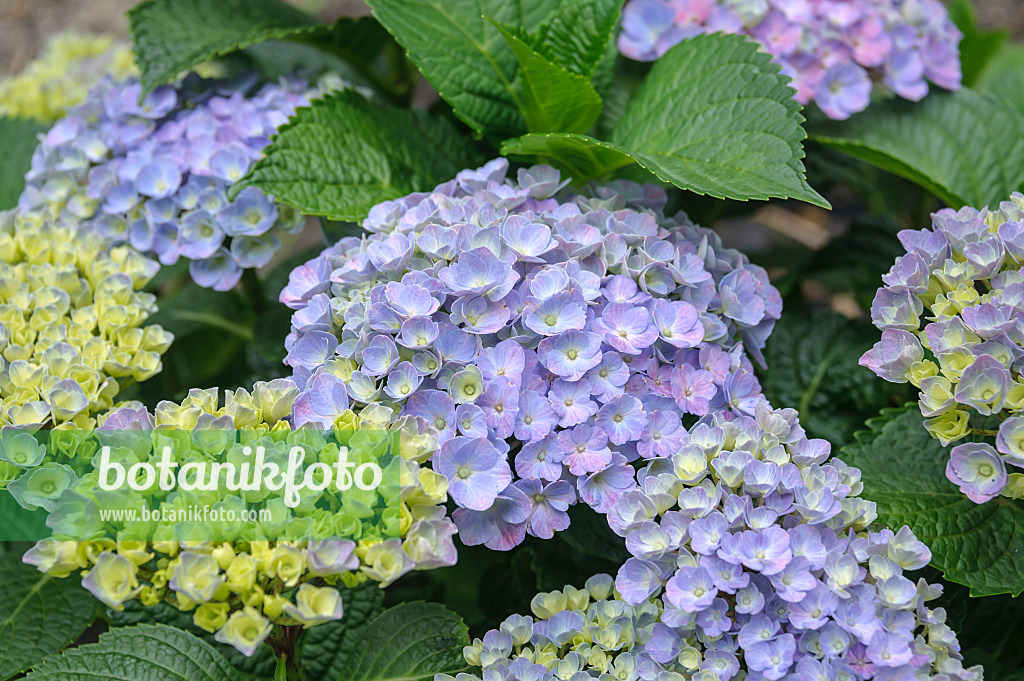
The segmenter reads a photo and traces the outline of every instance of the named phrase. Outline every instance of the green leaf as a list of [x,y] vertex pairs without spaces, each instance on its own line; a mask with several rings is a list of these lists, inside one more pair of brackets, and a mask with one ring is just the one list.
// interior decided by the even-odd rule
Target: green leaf
[[162,84],[173,80],[178,74],[214,57],[223,55],[263,41],[288,38],[312,30],[322,30],[315,18],[288,4],[274,0],[156,0],[146,0],[130,10],[128,14],[136,61],[140,69],[142,84],[147,92]]
[[556,10],[540,28],[531,44],[536,50],[556,64],[575,73],[589,77],[593,76],[606,52],[618,22],[622,4],[621,0],[574,0],[567,2],[561,2]]
[[597,119],[602,109],[601,99],[587,77],[564,69],[533,50],[513,28],[493,22],[510,47],[521,67],[518,78],[522,93],[522,114],[528,130],[533,133],[550,132],[586,132]]
[[80,636],[94,619],[97,611],[97,601],[74,579],[64,580],[43,574],[32,566],[23,564],[19,553],[5,553],[0,558],[0,641],[0,679],[5,680],[18,675],[40,662],[46,657],[61,650]]
[[903,410],[883,409],[882,416],[868,421],[869,430],[857,434],[856,443],[842,449],[842,458],[847,464],[860,468],[863,474],[864,497],[876,503],[879,524],[895,529],[907,524],[932,551],[931,565],[942,571],[947,580],[969,586],[974,597],[1007,593],[1016,595],[1024,591],[1024,503],[999,497],[985,504],[974,504],[946,479],[944,472],[950,451],[927,433],[917,405],[909,405]]
[[606,178],[616,171],[634,164],[635,160],[628,152],[615,145],[584,135],[563,133],[550,133],[546,134],[530,134],[504,142],[500,150],[503,155],[515,157],[533,157],[539,161],[553,165],[566,172],[573,180],[575,184],[581,184],[591,179]]
[[112,627],[125,627],[142,624],[156,624],[183,630],[206,642],[233,667],[242,673],[247,681],[255,681],[259,679],[273,679],[277,661],[269,646],[260,646],[251,657],[247,657],[230,645],[217,642],[212,634],[194,625],[192,613],[183,611],[165,602],[159,602],[153,606],[145,606],[136,600],[127,601],[122,612],[107,608],[107,618]]
[[824,438],[837,447],[850,441],[855,431],[861,428],[866,417],[891,404],[889,386],[858,366],[859,357],[872,347],[877,338],[877,330],[869,324],[851,321],[831,312],[818,312],[808,315],[793,311],[782,316],[769,339],[764,352],[768,370],[759,375],[764,393],[772,404],[793,406],[799,411],[801,424],[811,437]]
[[1024,116],[1024,62],[1016,68],[1009,68],[1001,72],[998,78],[987,85],[984,90],[992,96],[1002,101],[1014,112],[1020,116]]
[[301,659],[308,679],[337,679],[342,675],[348,660],[354,653],[368,626],[383,612],[384,592],[376,584],[369,583],[347,589],[339,587],[342,594],[344,618],[311,629],[301,637]]
[[696,193],[740,200],[792,197],[827,207],[828,203],[804,180],[801,116],[791,90],[768,55],[758,51],[756,44],[736,35],[709,34],[682,41],[656,63],[611,132],[608,142],[581,135],[529,135],[504,143],[502,153],[518,156],[536,155],[569,172],[576,182],[602,177],[635,163],[661,180]]
[[753,42],[737,35],[704,34],[681,42],[659,59],[610,135],[609,141],[629,151],[639,164],[665,181],[700,194],[740,200],[794,197],[826,208],[829,204],[806,183],[802,161],[803,119],[787,78],[779,74],[779,67]]
[[996,97],[975,92],[966,88],[954,93],[937,92],[917,103],[894,99],[876,104],[845,122],[828,123],[812,133],[812,138],[850,155],[917,183],[954,208],[970,205],[979,208],[1004,199],[1024,184],[1024,120]]
[[29,511],[20,506],[13,496],[9,494],[4,490],[0,490],[0,522],[2,526],[0,537],[4,541],[36,541],[53,535],[45,523],[48,514],[42,509]]
[[352,92],[332,94],[299,111],[283,126],[248,175],[232,187],[234,194],[247,186],[256,186],[307,214],[324,216],[341,221],[361,221],[375,204],[413,192],[430,189],[480,160],[475,148],[445,120],[432,117],[421,110],[406,110],[372,104]]
[[38,144],[37,134],[46,131],[48,126],[29,119],[16,119],[0,117],[0,146],[4,151],[4,160],[0,167],[0,211],[16,206],[20,195],[24,188],[24,177],[30,168],[32,155]]
[[242,676],[207,643],[187,632],[163,625],[140,625],[133,627],[114,629],[100,636],[99,642],[68,650],[58,657],[51,658],[25,678],[32,681],[93,681],[98,678],[155,681],[242,681]]
[[367,627],[351,655],[344,662],[338,681],[416,681],[433,678],[438,672],[452,675],[469,669],[461,650],[469,642],[467,629],[461,618],[436,603],[405,603],[385,611]]
[[549,0],[368,0],[375,16],[396,39],[428,81],[452,107],[455,114],[477,133],[517,134],[523,132],[524,122],[520,113],[520,101],[513,82],[517,68],[517,60],[498,31],[484,16],[528,33],[536,29],[546,17],[553,3]]

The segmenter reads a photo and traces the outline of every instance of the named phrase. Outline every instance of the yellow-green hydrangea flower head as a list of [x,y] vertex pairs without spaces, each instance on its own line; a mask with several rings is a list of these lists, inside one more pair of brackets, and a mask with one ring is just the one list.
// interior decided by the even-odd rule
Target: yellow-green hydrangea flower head
[[[411,432],[408,420],[394,419],[392,410],[383,408],[343,412],[334,424],[337,431],[400,429],[402,440],[394,522],[398,532],[372,538],[350,531],[362,521],[345,510],[329,511],[310,502],[292,509],[294,523],[310,523],[318,536],[354,537],[363,539],[208,541],[163,540],[158,528],[155,541],[59,541],[60,537],[38,543],[23,560],[58,578],[80,573],[84,586],[111,608],[119,608],[133,598],[150,607],[163,601],[192,614],[195,624],[250,656],[269,635],[274,625],[312,627],[344,616],[338,584],[353,586],[370,580],[384,587],[411,571],[454,565],[457,555],[452,538],[457,530],[444,509],[448,498],[448,479],[420,464],[433,445],[421,442],[423,432]],[[170,432],[267,431],[268,435],[292,430],[292,406],[300,390],[291,379],[278,379],[223,393],[217,389],[193,389],[181,403],[162,401],[152,412],[135,403],[96,417],[101,430]],[[84,475],[69,489],[76,494],[95,500],[95,476]],[[205,498],[196,493],[196,501],[214,504],[220,492],[211,490]],[[54,464],[75,466],[77,461],[67,458]]]
[[100,239],[38,213],[0,212],[0,425],[46,425],[91,429],[94,414],[110,409],[122,388],[129,382],[146,380],[162,370],[161,359],[174,337],[158,325],[145,325],[147,318],[156,311],[155,296],[140,290],[158,270],[158,265],[127,246],[108,249]]
[[40,55],[18,74],[0,81],[0,114],[9,117],[30,118],[49,123],[55,121],[70,107],[83,101],[89,89],[106,73],[118,79],[134,74],[136,70],[129,45],[115,42],[110,36],[81,34],[68,31],[53,37],[47,44]]

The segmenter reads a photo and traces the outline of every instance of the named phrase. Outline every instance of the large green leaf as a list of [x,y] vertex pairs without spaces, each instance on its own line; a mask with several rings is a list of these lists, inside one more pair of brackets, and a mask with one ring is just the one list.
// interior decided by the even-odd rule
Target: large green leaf
[[538,155],[555,163],[581,181],[602,176],[635,163],[662,180],[695,193],[740,200],[790,197],[825,206],[829,204],[806,183],[802,161],[803,119],[787,79],[778,73],[778,66],[752,42],[736,35],[708,34],[683,41],[663,56],[655,65],[612,130],[607,143],[581,135],[530,135],[504,143],[503,152],[515,156]]
[[376,22],[368,18],[341,18],[331,25],[321,24],[312,16],[287,3],[272,0],[146,0],[128,12],[136,60],[140,68],[142,85],[147,92],[205,61],[265,42],[280,40],[309,43],[361,66],[373,59],[387,42],[386,34]]
[[403,604],[387,610],[373,621],[364,631],[350,656],[344,661],[338,681],[418,681],[422,679],[433,679],[436,673],[455,674],[469,669],[461,651],[468,642],[468,631],[461,618],[435,603],[413,602]]
[[806,137],[801,125],[804,120],[786,77],[779,74],[779,67],[753,42],[737,35],[704,34],[680,43],[659,59],[612,131],[609,141],[629,150],[638,163],[666,181],[700,194],[743,200],[793,197],[827,207],[828,203],[807,184],[804,177],[802,140]]
[[270,646],[259,646],[253,655],[248,657],[230,645],[215,641],[214,635],[194,625],[193,613],[183,611],[165,602],[159,602],[153,606],[144,606],[137,600],[131,600],[125,603],[123,610],[119,611],[107,609],[106,616],[112,627],[127,627],[140,624],[155,625],[163,625],[187,632],[206,642],[233,667],[242,673],[247,681],[269,680],[274,678],[277,661]]
[[301,659],[308,679],[337,679],[342,675],[348,660],[354,653],[368,627],[383,611],[384,592],[376,583],[367,583],[356,587],[341,590],[343,603],[344,616],[341,620],[329,623],[310,629],[301,639]]
[[501,154],[515,157],[530,157],[555,166],[565,171],[577,185],[591,179],[606,178],[616,171],[634,164],[635,160],[627,151],[615,145],[581,134],[559,133],[531,134],[508,140],[502,145]]
[[520,65],[518,80],[521,92],[521,112],[529,132],[586,132],[601,114],[602,102],[588,77],[566,70],[535,51],[514,28],[495,23],[497,28],[512,50]]
[[538,27],[554,5],[553,0],[368,0],[375,16],[406,50],[414,63],[438,92],[453,108],[456,115],[478,133],[516,134],[523,131],[524,125],[520,110],[519,96],[513,83],[517,68],[517,60],[497,29],[485,18],[529,32]]
[[445,120],[432,117],[422,111],[378,106],[353,93],[347,92],[329,96],[297,111],[295,116],[283,126],[248,175],[232,187],[233,193],[251,184],[308,214],[325,216],[339,221],[361,221],[374,204],[413,192],[430,189],[480,160],[474,147]]
[[136,61],[139,66],[144,87],[149,90],[176,77],[179,73],[213,57],[223,55],[263,41],[289,38],[303,32],[320,29],[314,17],[286,3],[273,0],[147,0],[131,9],[128,14]]
[[79,636],[94,619],[97,611],[97,601],[82,587],[77,579],[62,580],[41,573],[32,566],[23,564],[17,552],[0,555],[0,665],[0,679],[4,680],[16,676],[42,661],[47,656],[60,651]]
[[[1003,101],[1009,108],[1020,116],[1024,116],[1024,60],[1014,68],[1008,68],[1002,71],[997,79],[990,82],[982,87],[983,91]],[[1020,48],[1020,45],[1014,45],[1015,48]]]
[[29,119],[16,119],[0,117],[0,146],[4,151],[4,158],[0,168],[0,211],[16,206],[20,195],[24,187],[24,177],[30,167],[32,155],[38,144],[37,134],[46,130],[48,126]]
[[889,405],[889,386],[858,365],[859,357],[877,341],[877,330],[869,324],[851,321],[835,313],[823,312],[807,315],[794,310],[782,316],[768,341],[764,353],[768,369],[759,375],[766,397],[776,406],[792,406],[799,410],[801,424],[811,437],[825,438],[837,447],[850,441],[855,430],[861,428],[866,417]]
[[966,88],[954,93],[936,92],[917,104],[895,99],[878,103],[847,121],[827,123],[812,133],[812,138],[869,163],[915,182],[955,208],[970,205],[978,208],[1004,199],[1024,185],[1024,119],[1000,99],[991,95],[980,94]]
[[539,52],[555,63],[571,71],[588,77],[593,75],[606,52],[619,19],[622,4],[622,0],[572,0],[560,2],[558,7],[538,30],[531,44]]
[[65,651],[61,656],[50,658],[25,678],[34,681],[93,681],[98,678],[131,681],[242,681],[242,676],[207,643],[187,632],[163,625],[139,625],[134,627],[114,629],[100,636],[98,642]]
[[907,524],[932,551],[932,565],[943,572],[946,579],[969,586],[974,596],[1008,593],[1016,595],[1024,591],[1024,503],[999,497],[985,504],[974,504],[945,478],[944,469],[950,453],[928,434],[923,425],[923,419],[915,404],[900,410],[883,410],[883,416],[869,421],[869,431],[858,433],[857,442],[843,449],[841,458],[848,464],[860,468],[863,474],[864,497],[877,503],[878,523],[894,529]]

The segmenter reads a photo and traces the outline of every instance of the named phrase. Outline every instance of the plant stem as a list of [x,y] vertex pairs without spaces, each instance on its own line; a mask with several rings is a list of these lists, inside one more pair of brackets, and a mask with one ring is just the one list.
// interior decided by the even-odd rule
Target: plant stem
[[274,652],[277,662],[274,677],[275,681],[306,681],[306,676],[302,666],[299,654],[298,642],[303,629],[296,626],[276,626],[266,642]]
[[994,437],[998,435],[998,431],[994,430],[983,429],[977,428],[970,428],[968,432],[972,434],[980,435],[985,436]]

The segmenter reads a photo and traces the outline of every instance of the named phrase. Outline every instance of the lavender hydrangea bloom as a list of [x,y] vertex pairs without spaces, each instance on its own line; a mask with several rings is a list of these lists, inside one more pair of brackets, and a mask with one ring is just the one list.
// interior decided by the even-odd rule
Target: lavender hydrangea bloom
[[745,34],[760,43],[793,81],[797,99],[802,105],[814,101],[830,119],[845,119],[869,106],[873,81],[880,81],[899,96],[917,102],[929,92],[929,82],[948,90],[960,89],[962,78],[958,45],[962,36],[939,0],[757,0],[629,0],[623,11],[618,46],[623,55],[639,61],[655,61],[679,42],[698,33],[724,32]]
[[[466,661],[481,668],[487,681],[556,681],[572,669],[574,679],[602,677],[640,679],[729,679],[813,681],[843,679],[939,679],[980,681],[981,667],[964,668],[955,634],[946,626],[944,609],[928,605],[943,592],[941,587],[911,580],[903,573],[923,567],[932,556],[909,529],[870,531],[875,505],[854,495],[861,473],[836,459],[828,460],[828,443],[807,440],[792,410],[773,411],[763,402],[753,417],[726,418],[724,412],[705,417],[683,437],[680,453],[646,462],[631,490],[621,494],[608,512],[608,520],[631,554],[614,577],[598,574],[582,588],[538,594],[531,603],[534,617],[514,616],[465,649]],[[839,507],[824,518],[792,502],[810,489],[828,489]],[[821,447],[823,456],[807,454]],[[434,681],[452,681],[439,674]]]
[[[364,223],[370,237],[344,239],[293,272],[280,300],[295,310],[286,360],[304,394],[322,374],[346,382],[349,398],[432,438],[433,468],[451,479],[451,494],[460,508],[455,523],[469,523],[463,541],[509,548],[527,534],[546,536],[564,528],[563,506],[581,502],[605,511],[634,480],[630,460],[672,456],[683,434],[680,414],[752,414],[763,398],[747,353],[755,358],[781,312],[781,298],[764,271],[682,216],[665,217],[663,189],[626,183],[590,187],[586,194],[555,193],[565,184],[555,169],[541,165],[518,172],[519,183],[508,178],[508,161],[499,158],[434,189],[375,206]],[[533,511],[523,516],[518,495],[528,490]]]
[[[943,209],[932,216],[932,229],[901,231],[898,236],[908,253],[896,261],[876,295],[871,315],[883,338],[859,362],[890,382],[909,382],[920,389],[919,402],[927,430],[945,445],[962,439],[974,431],[987,441],[953,448],[946,474],[971,499],[981,504],[1001,494],[1018,499],[1024,492],[1022,473],[1007,473],[1006,464],[1024,468],[1024,451],[1019,424],[1024,406],[1024,272],[1024,228],[1024,195],[1017,193],[994,209]],[[1003,420],[997,433],[985,435],[993,426],[983,422],[996,414]]]
[[946,470],[947,478],[959,487],[966,496],[976,503],[984,503],[998,496],[1007,483],[1007,474],[1005,466],[997,451],[987,443],[968,443],[952,448]]
[[297,231],[304,223],[303,215],[279,205],[255,187],[243,189],[232,202],[226,197],[229,186],[246,174],[280,124],[317,93],[300,80],[285,79],[256,88],[253,79],[224,82],[215,81],[157,88],[139,104],[140,85],[134,78],[116,82],[107,77],[92,88],[84,102],[70,109],[43,137],[35,153],[18,206],[23,210],[45,210],[56,216],[70,216],[111,243],[126,243],[170,266],[183,257],[190,260],[190,274],[197,285],[227,291],[237,284],[244,270],[265,265],[281,244],[270,230]]

